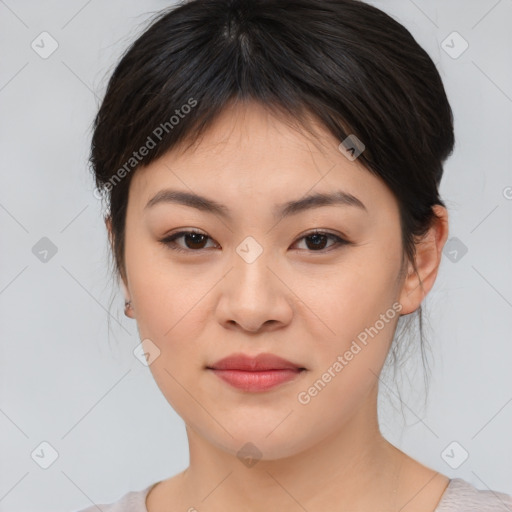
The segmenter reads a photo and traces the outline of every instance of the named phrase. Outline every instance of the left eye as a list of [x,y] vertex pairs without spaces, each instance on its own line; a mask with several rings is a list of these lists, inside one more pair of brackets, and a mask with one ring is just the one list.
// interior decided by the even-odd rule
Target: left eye
[[[331,233],[324,232],[320,231],[315,231],[300,238],[299,240],[306,240],[306,245],[309,249],[314,248],[313,252],[318,252],[325,249],[326,241],[331,240],[335,242],[330,246],[338,246],[350,244],[347,240],[340,237]],[[311,240],[311,243],[307,244],[307,240]]]
[[[205,248],[204,244],[208,239],[212,240],[209,236],[203,233],[194,231],[180,231],[159,241],[171,249],[180,252],[198,252]],[[296,243],[305,239],[307,248],[314,252],[319,252],[325,250],[326,243],[329,239],[334,242],[331,246],[339,246],[351,244],[349,241],[331,233],[320,231],[314,231],[298,239]],[[177,240],[183,238],[185,241],[185,248],[176,243]]]

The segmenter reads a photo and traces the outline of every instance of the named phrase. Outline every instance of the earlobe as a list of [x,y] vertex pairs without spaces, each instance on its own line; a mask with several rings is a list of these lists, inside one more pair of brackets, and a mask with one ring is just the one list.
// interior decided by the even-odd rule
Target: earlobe
[[132,302],[130,296],[130,294],[126,285],[123,279],[121,279],[120,281],[123,289],[125,299],[124,300],[124,312],[126,316],[131,318],[134,319]]
[[124,312],[126,316],[133,319],[135,318],[133,315],[133,309],[131,304],[131,300],[125,300],[125,307]]
[[449,227],[448,220],[448,213],[445,207],[438,205],[434,205],[433,208],[438,218],[434,220],[432,226],[423,238],[416,243],[416,253],[415,258],[417,274],[411,262],[409,263],[408,272],[403,284],[400,299],[403,308],[401,314],[405,315],[413,312],[420,307],[422,301],[432,288],[435,282],[438,272],[442,257],[442,250],[447,239]]

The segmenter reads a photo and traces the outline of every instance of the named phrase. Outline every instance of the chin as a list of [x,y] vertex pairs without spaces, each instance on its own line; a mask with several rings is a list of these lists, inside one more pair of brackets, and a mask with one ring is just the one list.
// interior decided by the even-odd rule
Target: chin
[[[246,420],[245,422],[227,428],[231,436],[218,425],[214,428],[210,425],[192,426],[193,430],[202,438],[222,451],[238,458],[249,467],[256,461],[272,461],[294,456],[312,447],[318,442],[318,430],[313,426],[313,431],[308,433],[306,427],[299,428],[296,424],[284,426],[285,421],[276,428],[279,422],[273,422],[273,427],[269,428],[270,422],[262,422],[258,425]],[[287,415],[282,415],[281,420]]]

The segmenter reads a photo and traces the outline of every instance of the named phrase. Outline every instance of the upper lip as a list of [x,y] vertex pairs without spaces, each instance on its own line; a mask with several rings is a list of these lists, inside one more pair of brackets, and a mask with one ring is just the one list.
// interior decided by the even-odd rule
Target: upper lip
[[271,370],[281,370],[288,369],[293,370],[304,369],[303,367],[275,355],[268,353],[263,353],[254,357],[241,353],[233,354],[218,361],[212,365],[207,367],[208,369],[225,370],[260,371]]

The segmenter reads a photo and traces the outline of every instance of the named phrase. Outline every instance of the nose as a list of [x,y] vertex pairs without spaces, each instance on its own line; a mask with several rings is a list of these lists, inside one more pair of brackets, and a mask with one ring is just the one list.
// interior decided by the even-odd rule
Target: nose
[[273,331],[283,327],[289,323],[293,315],[292,301],[293,295],[290,289],[285,276],[280,273],[275,262],[271,262],[264,251],[255,261],[247,262],[236,253],[232,261],[233,265],[220,284],[220,296],[217,306],[216,314],[219,322],[227,329],[238,329],[252,333]]

